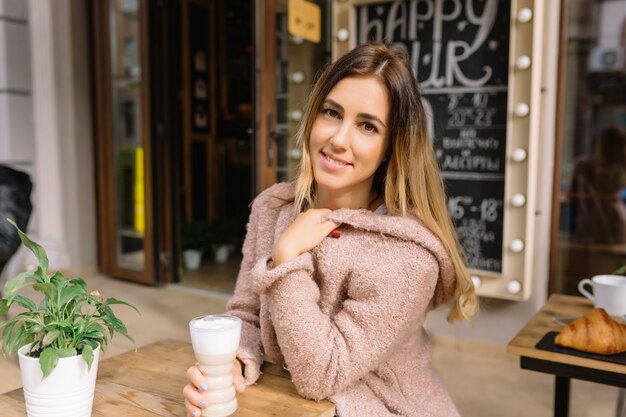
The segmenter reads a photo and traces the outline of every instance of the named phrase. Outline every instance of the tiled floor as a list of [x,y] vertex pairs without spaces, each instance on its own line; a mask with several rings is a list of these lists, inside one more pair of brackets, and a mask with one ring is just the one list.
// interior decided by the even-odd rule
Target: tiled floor
[[181,284],[190,287],[210,290],[217,292],[231,294],[234,290],[236,279],[241,261],[240,257],[234,257],[222,263],[215,262],[211,260],[204,259],[200,266],[197,270],[189,270],[183,269],[180,278]]
[[[464,339],[453,338],[449,336],[434,335],[434,365],[447,385],[462,415],[466,417],[548,417],[552,415],[553,378],[547,375],[520,370],[517,358],[505,352],[505,347]],[[122,307],[116,309],[117,314],[123,319],[140,347],[162,338],[171,338],[185,341],[189,340],[187,324],[190,318],[203,314],[224,312],[227,295],[173,285],[161,288],[146,287],[98,276],[87,279],[90,289],[99,289],[104,296],[112,296],[133,302],[141,310],[141,315]],[[571,417],[614,417],[617,390],[606,386],[578,381],[572,381]],[[14,360],[0,357],[0,393],[20,387],[19,371]],[[122,337],[116,337],[106,353],[104,359],[132,349],[132,344]]]

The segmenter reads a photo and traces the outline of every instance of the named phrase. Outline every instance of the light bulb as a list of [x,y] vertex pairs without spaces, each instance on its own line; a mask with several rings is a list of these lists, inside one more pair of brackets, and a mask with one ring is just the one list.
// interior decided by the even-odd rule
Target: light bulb
[[523,8],[521,9],[520,9],[517,15],[517,18],[518,22],[523,23],[527,23],[531,20],[533,16],[533,11],[529,8]]
[[305,77],[304,78],[304,74],[300,71],[296,71],[291,75],[291,79],[294,83],[299,84],[303,82]]
[[516,67],[521,70],[523,70],[528,69],[531,65],[531,58],[526,55],[522,55],[516,59]]
[[529,113],[529,107],[527,103],[520,103],[516,105],[515,110],[515,114],[520,117],[523,117],[528,115]]
[[512,252],[519,253],[523,251],[524,249],[524,241],[520,239],[515,239],[513,240],[512,240],[509,247]]
[[516,148],[518,149],[515,149],[512,155],[512,159],[516,162],[522,162],[526,159],[527,155],[527,151],[525,149],[521,148]]
[[296,148],[289,150],[289,155],[292,159],[296,160],[300,160],[302,156],[302,152],[301,149],[297,148]]
[[472,275],[471,278],[473,284],[475,288],[477,288],[481,286],[481,281],[480,277],[476,276],[477,275]]
[[517,193],[512,196],[511,200],[511,204],[515,207],[521,207],[525,205],[526,199],[524,195],[525,194]]
[[302,111],[298,109],[291,111],[290,115],[292,120],[295,121],[300,121],[303,115]]
[[344,28],[342,28],[338,30],[336,36],[338,41],[343,42],[348,40],[349,38],[349,33],[348,29]]
[[520,282],[516,280],[513,280],[507,283],[507,290],[508,292],[513,294],[517,294],[520,292],[522,287]]

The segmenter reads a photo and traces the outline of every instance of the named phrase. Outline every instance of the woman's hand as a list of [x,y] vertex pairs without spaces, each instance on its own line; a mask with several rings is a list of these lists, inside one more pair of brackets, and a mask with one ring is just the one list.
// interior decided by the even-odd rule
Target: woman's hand
[[294,258],[318,245],[329,233],[340,225],[331,221],[323,221],[322,218],[332,211],[328,209],[310,209],[298,215],[291,225],[284,230],[273,248],[272,259],[275,266]]
[[[200,370],[197,366],[191,366],[187,371],[187,375],[190,382],[184,387],[183,392],[187,413],[187,417],[197,417],[201,415],[201,410],[207,406],[202,394],[208,388],[204,382],[204,378]],[[242,363],[237,359],[235,359],[233,369],[233,384],[237,393],[243,393],[246,387],[242,369]]]

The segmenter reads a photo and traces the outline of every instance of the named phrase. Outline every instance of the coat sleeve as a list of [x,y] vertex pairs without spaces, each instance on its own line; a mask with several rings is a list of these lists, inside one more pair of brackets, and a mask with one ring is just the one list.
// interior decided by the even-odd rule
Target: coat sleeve
[[386,359],[396,345],[418,329],[425,316],[439,276],[439,264],[433,254],[415,242],[401,241],[392,250],[388,247],[375,259],[368,259],[352,269],[347,290],[347,297],[341,309],[333,318],[321,311],[318,305],[320,294],[318,286],[312,277],[314,267],[312,255],[307,252],[272,269],[271,260],[261,260],[254,269],[256,290],[268,295],[270,313],[280,347],[296,388],[301,395],[318,400],[331,396],[363,377]]
[[244,365],[244,375],[247,383],[252,384],[257,380],[260,374],[260,368],[263,362],[261,337],[259,320],[260,302],[258,293],[254,290],[251,284],[251,271],[256,260],[259,243],[258,239],[259,215],[260,205],[256,199],[253,204],[247,228],[247,232],[243,245],[243,258],[240,268],[234,293],[227,305],[227,314],[239,317],[242,321],[242,329],[239,349],[236,356]]

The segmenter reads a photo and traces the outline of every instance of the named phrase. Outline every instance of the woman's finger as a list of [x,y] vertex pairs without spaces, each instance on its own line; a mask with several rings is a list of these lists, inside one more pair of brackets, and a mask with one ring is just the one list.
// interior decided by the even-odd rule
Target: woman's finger
[[190,366],[187,371],[187,376],[190,382],[195,386],[198,391],[203,392],[209,389],[204,380],[204,378],[201,372],[197,366]]
[[237,359],[235,359],[232,372],[233,374],[233,383],[235,390],[239,393],[243,393],[246,387],[245,383],[245,379],[243,375],[241,362]]
[[329,233],[340,225],[332,221],[324,220],[324,216],[331,212],[329,209],[311,209],[299,214],[295,219],[281,234],[273,249],[272,258],[275,266],[294,258],[318,245]]
[[201,395],[192,384],[187,384],[183,390],[183,396],[185,400],[185,406],[187,411],[187,415],[190,416],[196,417],[200,415],[200,410],[205,407],[206,407],[206,403]]
[[[200,415],[199,409],[193,406],[185,399],[186,417],[196,417]],[[195,411],[195,415],[194,413]]]

